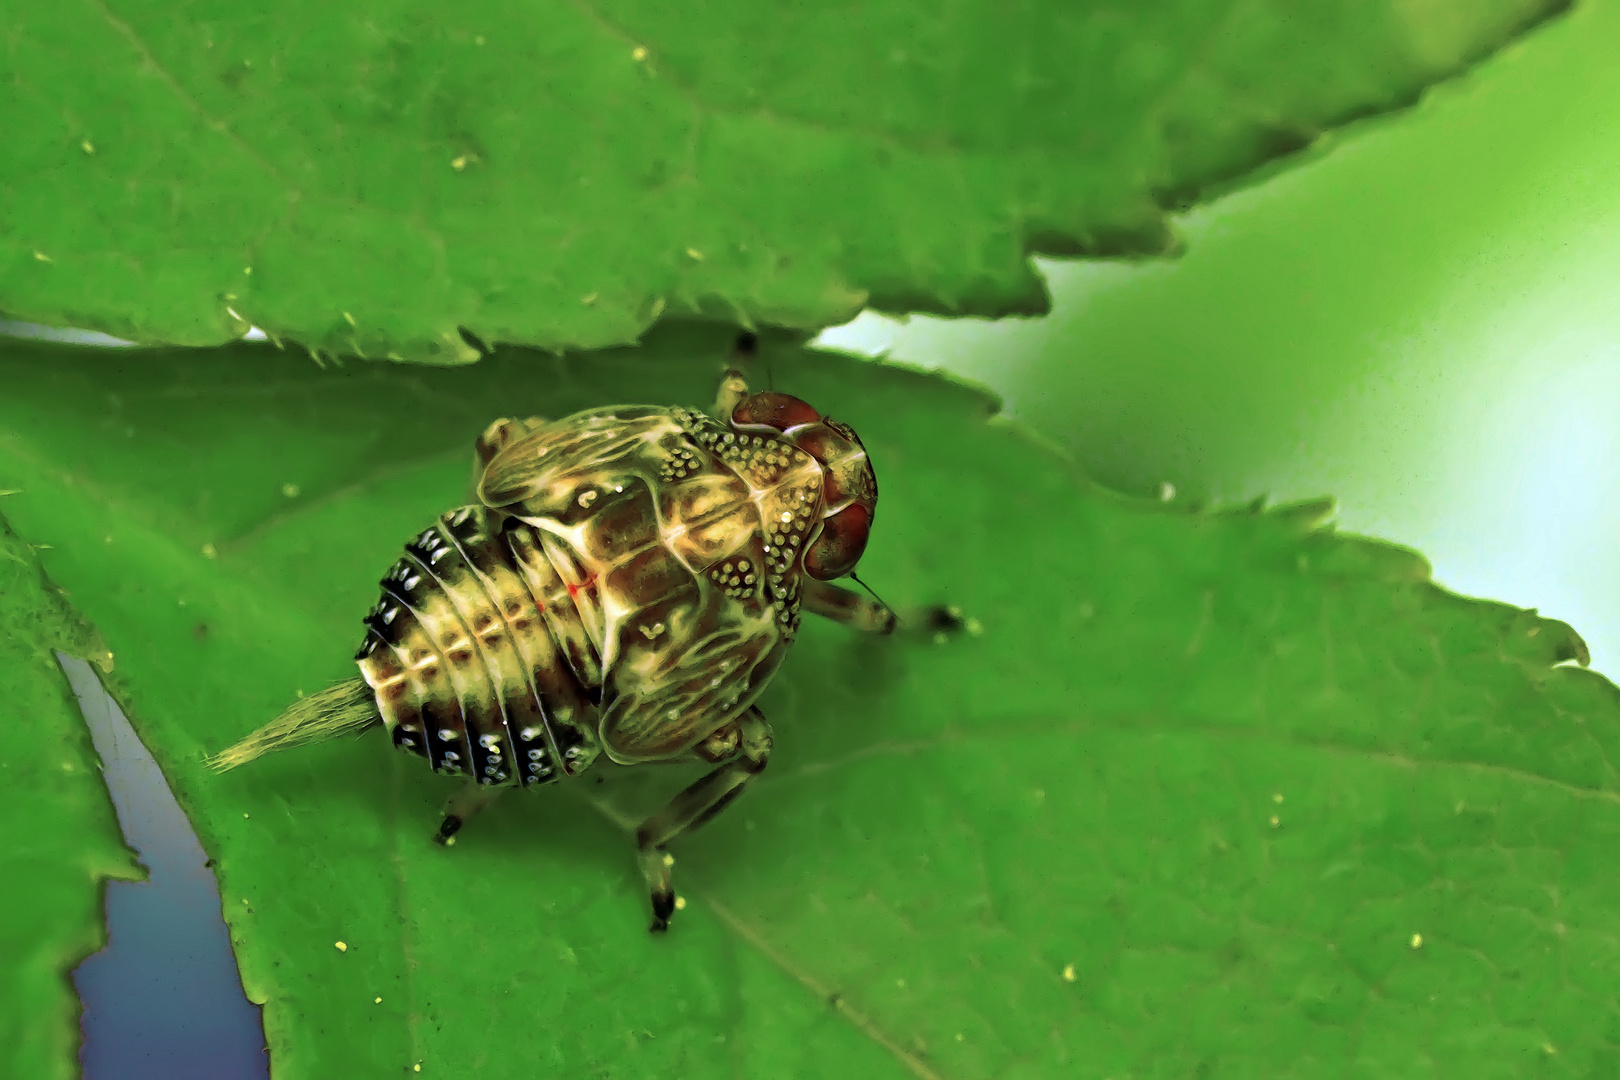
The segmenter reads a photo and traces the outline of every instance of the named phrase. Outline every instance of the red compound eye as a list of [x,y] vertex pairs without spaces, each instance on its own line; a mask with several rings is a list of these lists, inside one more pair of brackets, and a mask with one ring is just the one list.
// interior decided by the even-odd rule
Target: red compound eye
[[822,529],[805,553],[804,562],[805,571],[818,580],[829,580],[842,576],[854,568],[867,544],[871,522],[871,511],[862,503],[854,503],[824,521]]
[[777,431],[783,431],[806,424],[818,422],[821,418],[819,413],[807,403],[790,395],[772,392],[762,392],[743,399],[735,408],[731,418],[733,426],[744,428],[768,427]]

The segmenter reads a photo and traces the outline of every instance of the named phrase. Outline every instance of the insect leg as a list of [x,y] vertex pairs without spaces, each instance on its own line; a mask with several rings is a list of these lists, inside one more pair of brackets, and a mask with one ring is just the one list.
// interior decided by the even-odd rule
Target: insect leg
[[454,843],[454,837],[466,822],[491,803],[503,788],[467,783],[451,797],[446,806],[443,819],[433,839],[439,844],[448,845]]
[[718,421],[725,424],[729,421],[736,406],[749,392],[746,381],[739,371],[731,369],[723,376],[711,414]]
[[812,612],[855,629],[882,634],[891,633],[896,627],[898,620],[896,613],[880,602],[827,582],[807,578],[800,583],[801,597],[805,608]]
[[756,706],[752,708],[733,724],[719,730],[695,751],[700,758],[711,760],[720,753],[731,757],[710,773],[683,790],[642,824],[636,834],[639,862],[650,891],[653,915],[650,931],[663,932],[675,907],[670,868],[673,862],[663,850],[668,842],[708,821],[741,792],[746,784],[766,767],[773,742],[769,724]]
[[800,583],[801,597],[807,610],[857,630],[887,635],[897,629],[942,633],[953,632],[964,628],[967,624],[959,610],[945,605],[933,605],[897,613],[881,602],[827,582],[808,578]]

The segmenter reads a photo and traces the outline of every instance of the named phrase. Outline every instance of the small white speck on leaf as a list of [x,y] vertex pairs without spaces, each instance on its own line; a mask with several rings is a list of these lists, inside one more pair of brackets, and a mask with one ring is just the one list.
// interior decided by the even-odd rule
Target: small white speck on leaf
[[704,261],[704,256],[702,252],[692,247],[685,248],[686,255],[694,261],[699,262]]
[[300,493],[300,486],[294,483],[289,482],[283,484],[281,488],[281,493],[288,498],[296,498]]
[[681,896],[676,896],[674,904],[676,910],[684,910],[687,905],[685,898]]
[[341,314],[351,327],[357,327],[357,323],[351,312],[345,311]]
[[1158,495],[1161,502],[1171,502],[1175,497],[1176,493],[1176,489],[1172,483],[1165,481],[1161,483]]
[[[201,547],[201,552],[204,557],[211,560],[217,558],[217,550],[212,543],[206,543]],[[111,542],[111,536],[107,539]]]
[[1423,938],[1421,933],[1413,933],[1409,941],[1410,948],[1414,950],[1421,949],[1423,945]]
[[663,864],[667,867],[673,867],[675,861],[673,856],[666,852],[663,856]]
[[1071,983],[1075,982],[1077,977],[1073,963],[1065,965],[1062,971],[1062,976],[1065,981]]
[[592,292],[582,297],[580,302],[584,305],[589,306],[594,305],[598,298],[598,293]]
[[1269,824],[1273,829],[1280,827],[1280,818],[1276,815],[1272,815],[1269,820]]
[[82,140],[80,145],[83,152],[87,155],[93,155],[95,152],[95,148],[92,142],[87,138]]
[[1285,801],[1284,796],[1280,793],[1273,793],[1272,797],[1272,801],[1277,804],[1281,804]]
[[381,1004],[383,999],[379,996],[374,998],[374,1004]]
[[649,53],[646,47],[638,45],[634,47],[631,54],[633,59],[638,62],[644,61]]
[[1531,626],[1527,632],[1527,637],[1537,637],[1541,629],[1536,626]]
[[50,257],[41,251],[35,250],[33,254],[35,259],[39,261],[48,263],[52,261]]
[[334,943],[334,947],[341,952],[346,952],[348,949],[348,945],[343,941],[339,940]]

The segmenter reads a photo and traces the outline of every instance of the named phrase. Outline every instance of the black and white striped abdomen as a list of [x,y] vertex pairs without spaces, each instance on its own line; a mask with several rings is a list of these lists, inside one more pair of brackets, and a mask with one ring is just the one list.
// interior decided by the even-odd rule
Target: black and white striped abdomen
[[592,584],[566,581],[549,555],[544,538],[524,522],[477,505],[451,511],[411,541],[381,583],[382,597],[364,619],[369,631],[355,659],[396,745],[428,760],[436,771],[465,774],[484,785],[545,783],[584,771],[597,756],[596,719],[602,677],[597,649],[582,619],[579,602]]

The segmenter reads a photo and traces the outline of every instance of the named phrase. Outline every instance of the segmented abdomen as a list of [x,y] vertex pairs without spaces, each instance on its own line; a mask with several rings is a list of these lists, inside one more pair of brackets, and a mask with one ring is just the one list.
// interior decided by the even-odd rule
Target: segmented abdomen
[[436,771],[465,774],[486,785],[547,783],[585,770],[599,753],[595,731],[602,672],[599,657],[576,607],[578,588],[562,579],[532,526],[476,505],[450,511],[406,545],[406,552],[382,580],[382,596],[364,620],[369,630],[356,658],[396,746],[426,758]]

